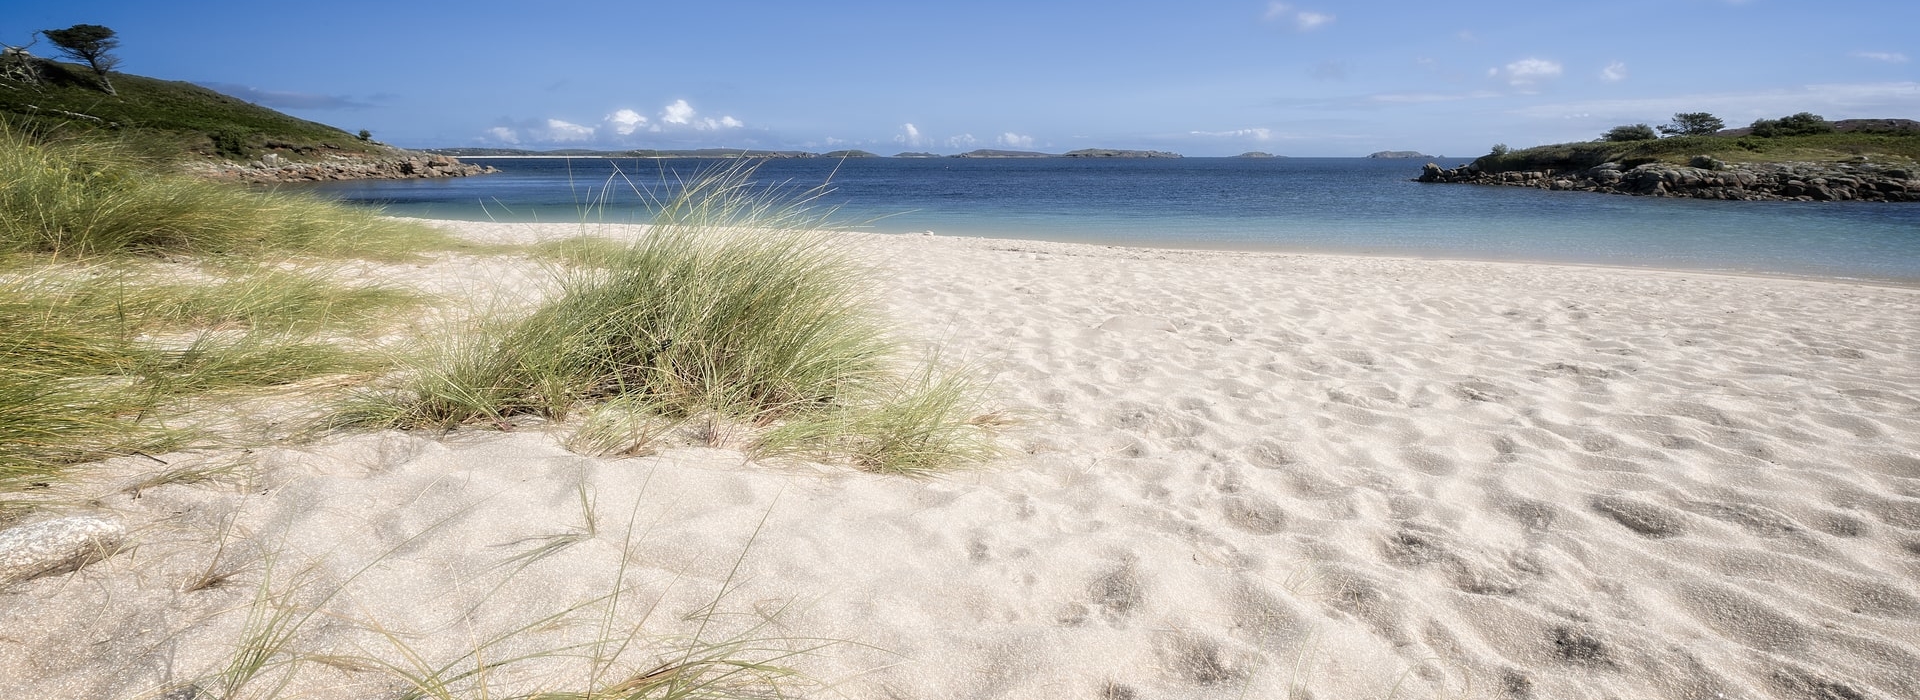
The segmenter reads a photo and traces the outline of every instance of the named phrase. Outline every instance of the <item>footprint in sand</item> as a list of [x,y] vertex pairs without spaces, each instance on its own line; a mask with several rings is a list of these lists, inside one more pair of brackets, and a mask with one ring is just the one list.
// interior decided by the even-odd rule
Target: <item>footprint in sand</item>
[[1603,495],[1592,499],[1591,506],[1620,524],[1646,537],[1653,538],[1663,538],[1681,535],[1687,532],[1684,516],[1673,509],[1618,495]]

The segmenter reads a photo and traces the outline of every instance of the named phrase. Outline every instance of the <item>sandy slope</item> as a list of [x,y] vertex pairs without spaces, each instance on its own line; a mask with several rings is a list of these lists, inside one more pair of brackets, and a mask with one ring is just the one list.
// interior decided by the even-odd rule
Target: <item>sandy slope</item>
[[[547,432],[347,435],[310,448],[177,457],[247,465],[255,479],[116,490],[152,464],[114,463],[80,493],[134,526],[140,547],[71,576],[42,578],[0,592],[0,696],[126,697],[221,665],[263,577],[295,604],[326,608],[295,639],[304,652],[399,659],[374,622],[439,664],[499,633],[586,602],[569,620],[536,626],[487,652],[490,660],[633,628],[654,634],[726,635],[844,640],[792,661],[820,682],[800,695],[854,698],[1920,698],[1920,292],[1910,289],[1634,270],[1325,256],[1169,251],[924,236],[853,236],[880,268],[886,306],[905,332],[996,374],[1000,404],[1025,422],[1006,438],[1014,454],[982,470],[924,482],[828,467],[749,463],[736,451],[689,445],[622,461],[578,457]],[[492,262],[452,260],[383,274],[475,298],[537,285],[537,276]],[[309,666],[292,686],[304,697],[384,697],[398,687],[391,677],[339,659]],[[557,660],[494,673],[498,689],[583,687],[582,666]],[[499,241],[570,235],[579,228],[461,224],[470,235]],[[584,527],[583,493],[598,527],[545,559],[513,558]],[[179,592],[207,569],[225,532],[215,571],[237,570],[229,585]],[[718,595],[720,616],[690,617]],[[613,615],[596,596],[623,591]]]

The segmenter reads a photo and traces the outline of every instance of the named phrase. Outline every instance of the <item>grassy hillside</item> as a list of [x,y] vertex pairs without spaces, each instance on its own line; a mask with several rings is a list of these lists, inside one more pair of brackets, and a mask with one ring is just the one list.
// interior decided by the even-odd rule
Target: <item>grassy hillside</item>
[[[1685,164],[1694,156],[1709,156],[1728,163],[1797,162],[1831,163],[1838,162],[1867,162],[1910,165],[1920,160],[1920,131],[1860,128],[1829,133],[1766,137],[1743,134],[1719,134],[1703,136],[1681,136],[1641,141],[1617,142],[1598,141],[1550,145],[1485,156],[1475,161],[1484,172],[1528,171],[1556,171],[1587,168],[1610,161],[1628,167],[1654,162]],[[1847,122],[1835,124],[1844,128]]]
[[315,157],[326,152],[379,154],[387,150],[334,127],[296,118],[186,82],[161,80],[116,72],[111,77],[119,95],[109,95],[100,89],[97,78],[84,66],[41,60],[39,84],[0,80],[0,117],[19,130],[37,133],[109,132],[155,155],[213,157],[244,160],[272,149],[292,158]]

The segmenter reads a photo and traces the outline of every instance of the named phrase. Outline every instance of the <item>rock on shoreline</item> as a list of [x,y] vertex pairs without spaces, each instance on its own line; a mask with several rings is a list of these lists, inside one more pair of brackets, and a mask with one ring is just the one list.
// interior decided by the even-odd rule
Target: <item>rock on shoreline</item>
[[194,168],[202,176],[217,180],[251,183],[277,183],[334,180],[443,178],[469,176],[497,172],[492,166],[464,163],[452,156],[408,152],[394,155],[377,157],[356,157],[331,155],[320,161],[292,161],[271,153],[249,163],[218,162],[205,164]]
[[1752,201],[1869,201],[1920,202],[1920,180],[1910,168],[1859,163],[1795,163],[1729,164],[1710,158],[1698,157],[1688,166],[1652,162],[1625,169],[1620,163],[1603,163],[1592,168],[1564,170],[1487,172],[1471,164],[1449,169],[1428,162],[1416,182],[1488,184],[1646,196]]

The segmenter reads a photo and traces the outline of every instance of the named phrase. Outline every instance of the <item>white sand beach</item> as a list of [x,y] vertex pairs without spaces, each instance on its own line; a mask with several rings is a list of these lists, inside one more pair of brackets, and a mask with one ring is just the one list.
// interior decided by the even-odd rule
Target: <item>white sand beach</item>
[[[386,664],[500,697],[543,690],[582,692],[593,683],[592,657],[619,651],[629,671],[681,658],[686,637],[742,642],[728,653],[795,667],[793,698],[1523,698],[1920,698],[1920,289],[1664,271],[1318,255],[1159,250],[1009,240],[848,234],[877,270],[886,312],[903,334],[993,378],[992,408],[1009,418],[1003,459],[929,480],[864,473],[846,466],[752,461],[722,434],[634,457],[592,458],[565,449],[566,426],[334,435],[310,444],[113,459],[32,518],[97,514],[126,523],[131,547],[73,573],[34,578],[0,589],[0,697],[220,698],[215,680],[265,610],[289,610],[285,649],[308,658],[284,688],[256,682],[234,697],[392,698],[409,690]],[[487,308],[536,296],[543,273],[534,261],[442,254],[429,264],[367,265],[355,273]],[[523,242],[581,234],[580,225],[445,224],[478,241]],[[205,478],[132,489],[157,471],[205,468]],[[565,653],[494,667],[522,654]]]

